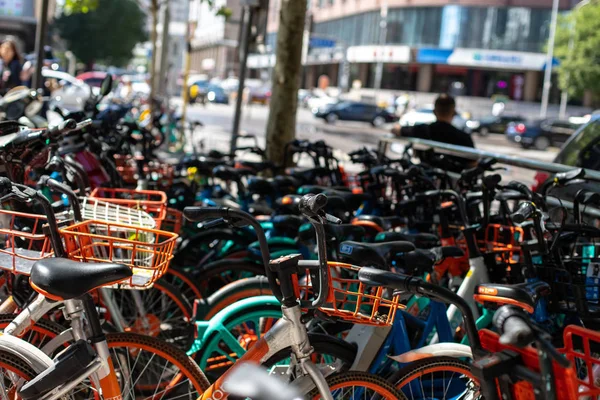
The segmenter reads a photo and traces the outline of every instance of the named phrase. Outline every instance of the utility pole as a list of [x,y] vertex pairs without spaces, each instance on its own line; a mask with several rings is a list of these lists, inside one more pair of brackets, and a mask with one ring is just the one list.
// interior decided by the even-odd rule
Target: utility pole
[[552,75],[552,69],[554,46],[558,12],[559,0],[553,0],[553,4],[551,17],[551,21],[548,44],[543,88],[542,101],[540,112],[540,118],[546,118],[548,106],[550,91],[552,85],[551,81]]
[[240,29],[243,31],[242,40],[240,44],[240,69],[238,87],[235,109],[230,148],[230,153],[234,154],[237,144],[237,140],[239,136],[239,130],[241,118],[243,97],[245,82],[247,67],[247,62],[252,31],[252,19],[254,14],[254,10],[258,3],[255,4],[250,0],[246,6],[244,6]]
[[35,51],[37,58],[35,69],[35,72],[32,78],[32,88],[34,89],[41,88],[43,83],[42,74],[42,69],[45,57],[45,51],[44,51],[47,27],[48,13],[48,6],[49,0],[41,0],[41,9],[39,14],[39,18],[37,22],[35,47]]
[[[191,63],[192,39],[194,37],[194,33],[196,29],[199,9],[199,4],[198,0],[191,0],[187,24],[186,47],[184,66],[184,70],[182,86],[182,98],[183,102],[182,109],[181,122],[182,140],[185,140],[185,127],[187,108],[189,101],[189,93],[188,82]],[[189,144],[195,149],[194,143],[193,145],[194,137],[189,138],[193,142]]]
[[158,89],[159,95],[166,96],[166,83],[169,70],[169,63],[168,59],[169,49],[170,11],[169,2],[167,1],[164,6],[163,15],[163,22],[162,24],[163,28],[161,38],[161,51],[158,80],[155,84]]
[[381,89],[381,84],[383,72],[383,68],[384,46],[386,45],[387,33],[387,27],[388,5],[387,0],[382,0],[382,3],[380,15],[381,19],[380,19],[379,42],[380,51],[377,51],[377,62],[376,66],[374,88],[377,89]]
[[[559,119],[566,119],[566,112],[568,97],[568,92],[566,89],[562,91],[561,96],[559,115]],[[570,36],[568,47],[568,58],[571,59],[573,51],[574,43],[574,27]],[[571,79],[567,79],[567,86],[570,80]]]

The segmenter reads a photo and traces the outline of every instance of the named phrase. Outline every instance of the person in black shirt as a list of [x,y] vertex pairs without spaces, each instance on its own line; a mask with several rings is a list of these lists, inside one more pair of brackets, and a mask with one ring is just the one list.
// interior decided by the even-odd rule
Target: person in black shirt
[[[436,100],[434,106],[434,113],[437,120],[429,125],[423,125],[415,126],[410,136],[424,139],[446,143],[459,146],[474,148],[474,143],[470,135],[452,125],[452,121],[456,114],[456,106],[454,98],[446,94],[441,94]],[[448,163],[444,163],[443,167],[458,173],[465,168],[469,168],[473,166],[473,161],[455,156],[445,156],[444,159],[448,160]],[[433,161],[426,153],[418,155],[423,161],[430,162]],[[439,156],[436,160],[436,164],[440,164]]]
[[470,135],[452,125],[452,122],[456,114],[456,109],[455,100],[450,96],[446,94],[442,94],[435,100],[434,111],[437,121],[429,125],[429,136],[431,140],[442,142],[450,144],[473,148],[475,147],[472,139]]

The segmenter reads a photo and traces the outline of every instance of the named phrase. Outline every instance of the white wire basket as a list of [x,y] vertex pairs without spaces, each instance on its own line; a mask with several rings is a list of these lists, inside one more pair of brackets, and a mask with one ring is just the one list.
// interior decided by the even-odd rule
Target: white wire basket
[[81,197],[80,202],[83,220],[96,220],[133,226],[150,229],[156,229],[156,220],[143,210],[132,208],[119,204],[111,203],[96,199],[87,197]]

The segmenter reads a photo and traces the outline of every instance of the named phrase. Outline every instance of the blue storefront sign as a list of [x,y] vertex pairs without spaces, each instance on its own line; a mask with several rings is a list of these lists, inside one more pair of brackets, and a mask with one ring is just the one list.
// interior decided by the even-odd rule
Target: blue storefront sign
[[418,50],[417,55],[417,62],[421,63],[432,64],[447,64],[449,58],[453,51],[453,50],[440,49],[430,48],[423,48]]
[[310,48],[332,48],[336,46],[336,42],[335,40],[322,38],[314,37],[315,38],[310,38],[309,45]]

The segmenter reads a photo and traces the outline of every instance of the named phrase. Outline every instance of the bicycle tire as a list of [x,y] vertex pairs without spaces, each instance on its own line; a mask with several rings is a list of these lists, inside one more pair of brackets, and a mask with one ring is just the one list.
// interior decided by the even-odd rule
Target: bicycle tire
[[[405,396],[394,388],[394,386],[381,377],[367,372],[357,371],[349,371],[344,373],[329,376],[326,380],[331,392],[342,391],[336,394],[343,396],[344,394],[343,388],[351,388],[361,387],[371,391],[373,395],[366,398],[379,398],[387,400],[406,400]],[[316,400],[321,398],[317,388],[314,388],[306,397],[310,399]],[[335,399],[338,396],[331,396]]]
[[[3,389],[7,391],[3,394],[9,398],[20,398],[17,393],[19,388],[16,386],[12,387],[7,385],[8,381],[19,385],[31,380],[37,376],[37,373],[21,358],[13,354],[0,350],[0,371],[9,370],[11,374],[15,374],[16,376],[6,377],[4,372],[1,373],[0,378],[3,384]],[[13,382],[17,376],[19,379],[17,382]]]
[[[449,385],[453,382],[458,382],[451,390],[459,392],[464,392],[467,382],[463,386],[459,380],[454,380],[456,376],[465,376],[472,382],[478,385],[476,378],[472,374],[469,364],[461,360],[452,357],[444,356],[436,356],[413,362],[402,368],[387,380],[391,383],[409,399],[414,398],[414,394],[420,390],[431,387],[433,392],[440,390],[452,398],[452,392],[449,392],[451,388],[439,388],[440,377],[437,374],[442,374],[441,380],[444,381],[447,375],[450,379]],[[423,384],[423,382],[419,382],[417,387],[411,386],[411,383],[416,385],[419,378],[429,376],[433,377],[435,373],[435,386],[431,383]],[[427,394],[422,393],[415,398],[435,398],[435,393]]]
[[201,301],[205,310],[205,315],[196,316],[208,320],[221,310],[241,299],[257,296],[272,295],[272,291],[269,286],[268,279],[264,276],[257,276],[249,278],[244,278],[228,284],[224,286],[209,297],[206,301]]
[[193,275],[179,268],[170,266],[161,279],[167,282],[180,291],[183,297],[187,300],[189,304],[193,304],[194,300],[202,298],[201,286]]
[[[179,399],[185,396],[192,398],[198,398],[209,386],[208,380],[194,361],[178,348],[160,339],[134,333],[108,333],[106,337],[109,354],[122,391],[134,398],[147,398],[150,393],[152,398],[159,398],[163,400],[174,399]],[[94,387],[90,379],[85,379],[68,393],[77,393],[76,400],[109,400],[98,396],[98,390]]]
[[[170,344],[160,339],[138,334],[130,333],[112,333],[106,335],[109,351],[114,355],[111,350],[120,347],[134,348],[147,351],[153,354],[152,358],[158,356],[171,362],[183,376],[190,380],[190,382],[198,393],[198,398],[210,385],[208,380],[202,371],[194,361],[185,352]],[[131,349],[126,352],[131,353]]]

